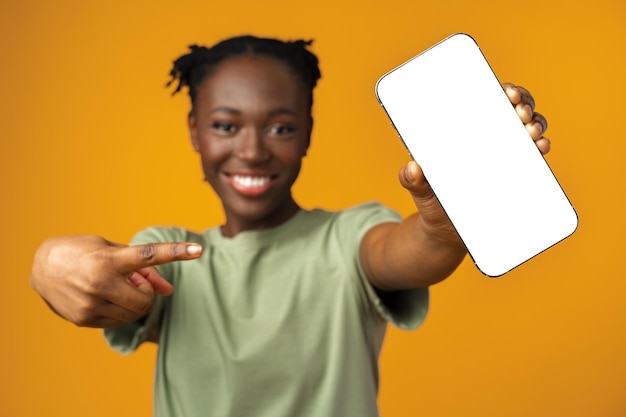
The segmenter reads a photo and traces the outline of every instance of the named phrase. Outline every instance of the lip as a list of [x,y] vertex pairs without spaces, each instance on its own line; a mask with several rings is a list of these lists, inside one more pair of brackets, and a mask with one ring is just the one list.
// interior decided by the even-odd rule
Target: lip
[[239,194],[246,197],[255,197],[263,195],[270,190],[276,181],[277,175],[253,173],[226,173],[225,176],[230,186]]

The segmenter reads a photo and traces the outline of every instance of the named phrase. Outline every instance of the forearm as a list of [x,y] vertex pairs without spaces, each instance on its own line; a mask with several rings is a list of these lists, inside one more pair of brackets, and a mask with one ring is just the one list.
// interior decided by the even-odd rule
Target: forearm
[[398,224],[386,224],[378,226],[367,235],[370,241],[364,244],[363,250],[369,246],[366,272],[374,286],[382,290],[396,290],[412,288],[426,287],[441,281],[447,277],[456,269],[463,259],[467,250],[453,228],[442,234],[442,228],[435,228],[431,229],[422,221],[422,217],[417,213],[408,217],[402,222]]

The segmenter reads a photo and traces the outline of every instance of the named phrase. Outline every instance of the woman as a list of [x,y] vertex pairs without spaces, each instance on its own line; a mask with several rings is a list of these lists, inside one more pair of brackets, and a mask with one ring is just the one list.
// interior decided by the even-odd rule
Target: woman
[[[159,342],[155,396],[156,416],[377,416],[378,358],[387,322],[412,330],[421,324],[428,308],[428,287],[448,277],[464,258],[466,251],[415,161],[401,169],[398,178],[414,199],[418,212],[404,219],[378,203],[368,203],[340,212],[301,209],[290,193],[311,141],[313,90],[320,76],[317,59],[307,48],[310,42],[286,42],[248,36],[228,39],[210,48],[193,46],[190,53],[175,61],[172,76],[178,83],[175,93],[188,86],[191,103],[188,124],[192,146],[200,156],[205,178],[222,201],[226,220],[223,225],[197,233],[178,228],[150,228],[138,234],[129,247],[94,236],[55,237],[43,243],[35,256],[30,284],[60,316],[78,325],[104,328],[108,342],[120,352],[130,352],[145,340]],[[547,123],[534,109],[534,101],[525,89],[507,84],[505,90],[541,151],[549,151],[549,141],[543,136]]]

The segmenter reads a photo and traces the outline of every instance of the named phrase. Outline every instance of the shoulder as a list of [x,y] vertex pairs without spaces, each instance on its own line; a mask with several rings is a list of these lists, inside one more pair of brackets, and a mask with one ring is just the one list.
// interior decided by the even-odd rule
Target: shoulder
[[356,256],[362,240],[368,231],[379,224],[402,221],[399,214],[377,202],[369,202],[338,211],[330,211],[318,208],[310,211],[304,211],[289,228],[288,236],[291,244],[299,242],[310,247],[314,242],[318,242],[329,251],[333,252],[342,253],[346,256]]
[[367,202],[345,209],[337,211],[330,211],[325,209],[317,208],[310,210],[303,210],[291,223],[285,230],[288,234],[296,234],[292,237],[308,238],[313,234],[320,233],[326,235],[360,235],[378,224],[392,222],[399,222],[403,219],[397,212],[377,202]]
[[334,221],[337,227],[351,233],[363,234],[373,227],[383,223],[396,223],[402,220],[401,216],[395,211],[377,202],[368,202],[337,212],[335,215]]
[[338,213],[341,217],[352,218],[356,217],[361,218],[370,218],[375,221],[378,220],[394,222],[401,221],[401,216],[395,211],[378,202],[371,201],[357,205],[339,212]]

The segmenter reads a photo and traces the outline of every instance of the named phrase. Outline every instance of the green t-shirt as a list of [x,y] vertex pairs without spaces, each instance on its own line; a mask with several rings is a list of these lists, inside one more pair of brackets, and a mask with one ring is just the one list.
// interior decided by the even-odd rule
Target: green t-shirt
[[132,351],[145,340],[151,326],[160,325],[155,391],[155,413],[157,417],[292,417],[377,417],[378,358],[388,320],[400,328],[414,329],[424,320],[428,306],[428,289],[381,294],[374,290],[364,276],[359,259],[359,243],[370,228],[380,223],[400,221],[396,213],[376,203],[368,203],[340,212],[301,210],[289,221],[273,229],[243,232],[232,238],[223,237],[218,227],[198,234],[179,228],[150,228],[136,235],[133,244],[172,241],[189,241],[201,243],[204,249],[201,259],[160,265],[159,270],[176,288],[172,296],[158,298],[147,320],[104,331],[112,348],[124,353]]

